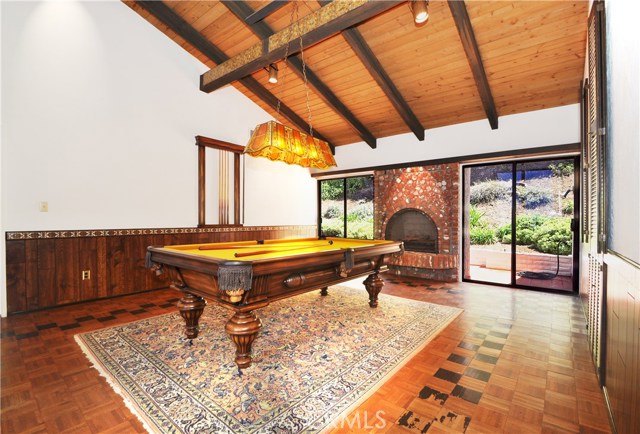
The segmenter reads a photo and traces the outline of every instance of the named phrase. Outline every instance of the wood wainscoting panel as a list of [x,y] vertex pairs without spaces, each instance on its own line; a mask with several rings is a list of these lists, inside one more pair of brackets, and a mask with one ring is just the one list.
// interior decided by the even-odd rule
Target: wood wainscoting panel
[[[157,276],[145,267],[146,247],[167,245],[300,237],[309,237],[317,235],[317,227],[313,225],[303,226],[217,227],[201,228],[98,230],[32,232],[8,232],[6,243],[7,301],[9,314],[36,310],[79,302],[135,293],[169,286],[165,276]],[[83,279],[83,271],[90,271],[89,279]]]
[[640,433],[640,274],[640,266],[609,252],[605,257],[605,263],[607,267],[607,276],[606,329],[607,334],[606,345],[606,365],[605,386],[616,427],[618,433]]

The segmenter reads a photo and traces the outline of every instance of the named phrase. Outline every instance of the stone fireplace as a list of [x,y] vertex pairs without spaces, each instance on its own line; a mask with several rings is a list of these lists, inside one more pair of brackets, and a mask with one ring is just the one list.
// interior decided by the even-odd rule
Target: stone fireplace
[[405,242],[405,254],[397,258],[393,258],[389,265],[391,272],[400,275],[416,276],[443,281],[457,281],[459,262],[459,165],[455,163],[439,165],[375,171],[375,203],[374,230],[377,238],[400,240]]

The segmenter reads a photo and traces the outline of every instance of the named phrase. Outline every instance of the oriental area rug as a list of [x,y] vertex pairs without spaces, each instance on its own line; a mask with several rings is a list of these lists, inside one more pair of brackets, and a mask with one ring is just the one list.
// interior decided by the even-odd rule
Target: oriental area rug
[[256,312],[264,324],[253,345],[253,365],[240,372],[234,362],[235,348],[223,328],[231,313],[213,303],[207,306],[200,320],[200,335],[191,342],[184,335],[184,323],[178,312],[77,335],[76,340],[89,359],[150,432],[169,433],[311,433],[329,429],[334,422],[363,401],[460,313],[460,309],[380,294],[378,308],[369,308],[367,291],[333,285],[325,298],[315,291],[276,302]]

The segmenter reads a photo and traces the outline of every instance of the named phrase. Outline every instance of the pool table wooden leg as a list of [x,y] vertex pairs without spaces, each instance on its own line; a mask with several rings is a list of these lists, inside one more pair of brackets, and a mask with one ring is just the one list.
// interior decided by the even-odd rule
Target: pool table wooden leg
[[196,338],[198,336],[199,328],[199,319],[206,305],[206,301],[201,297],[190,293],[184,292],[182,298],[178,301],[177,306],[179,309],[181,315],[185,321],[186,327],[185,326],[187,338],[192,339]]
[[230,336],[236,347],[236,353],[235,362],[240,370],[250,366],[252,361],[251,354],[251,350],[252,344],[259,332],[262,326],[260,319],[251,311],[246,312],[236,312],[232,318],[226,324],[225,329]]
[[378,273],[373,273],[366,278],[364,282],[365,287],[369,295],[369,305],[373,308],[377,307],[378,303],[378,295],[384,285],[383,279],[379,277]]

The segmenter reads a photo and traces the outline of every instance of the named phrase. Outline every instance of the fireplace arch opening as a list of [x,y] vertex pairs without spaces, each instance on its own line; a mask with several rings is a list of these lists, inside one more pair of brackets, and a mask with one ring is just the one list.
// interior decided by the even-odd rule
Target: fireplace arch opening
[[426,253],[438,253],[438,229],[431,217],[420,210],[412,208],[406,208],[395,213],[388,221],[385,232],[386,240],[403,241],[405,250]]

